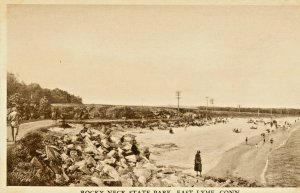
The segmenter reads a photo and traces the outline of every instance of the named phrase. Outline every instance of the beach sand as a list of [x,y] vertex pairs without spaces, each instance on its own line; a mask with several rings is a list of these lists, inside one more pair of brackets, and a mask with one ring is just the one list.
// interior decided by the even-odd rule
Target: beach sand
[[[299,130],[300,124],[294,124],[291,128],[287,129],[278,129],[266,136],[266,143],[263,143],[263,140],[261,136],[256,136],[249,139],[248,145],[244,143],[236,147],[231,149],[223,154],[222,158],[218,165],[208,172],[207,175],[218,177],[234,176],[243,178],[251,182],[255,182],[260,185],[269,186],[271,184],[267,182],[265,177],[266,171],[269,171],[269,167],[274,167],[273,164],[274,161],[270,162],[269,159],[278,148],[284,146],[286,142],[293,132]],[[269,142],[270,138],[274,138],[274,143],[272,144]],[[296,175],[295,171],[291,171],[292,175]],[[270,172],[269,174],[271,177],[272,175]],[[258,147],[255,145],[258,144]]]
[[[153,151],[151,158],[156,161],[157,164],[175,166],[189,173],[194,174],[193,167],[195,154],[197,150],[201,151],[202,162],[203,166],[203,173],[207,172],[215,166],[220,160],[224,152],[236,146],[244,141],[246,137],[251,137],[261,133],[265,126],[263,125],[258,125],[259,129],[255,130],[249,129],[252,124],[246,123],[246,119],[235,118],[230,120],[227,124],[219,123],[214,125],[198,127],[178,128],[174,128],[174,134],[169,134],[169,130],[157,130],[153,131],[142,129],[128,131],[125,133],[131,133],[137,136],[137,140],[141,146],[149,146],[152,153]],[[237,127],[242,129],[242,133],[236,133],[232,132],[232,129]],[[160,148],[155,146],[161,144],[168,144],[172,147]]]
[[[265,168],[269,153],[275,148],[288,138],[289,134],[292,129],[286,130],[279,129],[266,136],[266,143],[263,143],[263,138],[259,135],[267,130],[264,130],[271,127],[262,123],[257,124],[258,129],[249,129],[253,124],[247,123],[247,119],[239,118],[229,119],[228,124],[219,123],[215,125],[197,127],[179,128],[174,128],[174,134],[169,134],[169,130],[159,130],[153,131],[142,129],[127,131],[125,133],[131,133],[137,136],[137,140],[142,147],[146,146],[150,147],[151,153],[151,159],[155,161],[158,165],[172,166],[181,170],[186,173],[194,174],[193,167],[195,153],[199,149],[201,153],[203,168],[203,174],[218,177],[234,176],[239,177],[262,184],[262,173]],[[285,121],[293,122],[296,118],[281,118],[277,119],[281,125]],[[231,132],[233,128],[242,128],[242,133],[237,133]],[[274,139],[273,146],[269,141],[270,137]],[[245,137],[249,138],[248,145],[245,144]],[[265,120],[270,122],[270,119]],[[257,142],[258,147],[255,146]]]

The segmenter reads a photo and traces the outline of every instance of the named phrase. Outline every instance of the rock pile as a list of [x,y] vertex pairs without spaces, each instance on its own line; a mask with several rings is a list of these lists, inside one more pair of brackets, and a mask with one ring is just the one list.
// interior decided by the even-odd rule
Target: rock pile
[[[149,149],[143,154],[138,149],[134,151],[133,146],[137,147],[136,141],[134,135],[127,135],[119,137],[113,135],[110,129],[102,129],[98,130],[89,128],[85,126],[77,132],[63,133],[63,130],[59,130],[51,129],[52,132],[56,130],[57,138],[48,139],[44,141],[44,149],[39,149],[35,151],[40,155],[33,158],[31,162],[35,167],[40,168],[46,166],[55,174],[55,183],[58,185],[81,186],[152,186],[161,186],[161,180],[156,180],[163,177],[163,175],[157,178],[157,174],[160,170],[146,158],[150,157]],[[160,172],[163,172],[162,168]]]
[[217,180],[200,178],[177,171],[172,167],[158,166],[149,160],[150,152],[148,148],[144,152],[140,152],[134,135],[128,135],[120,136],[113,134],[112,130],[105,128],[97,129],[84,126],[78,130],[71,128],[67,130],[71,131],[66,133],[67,129],[49,129],[53,134],[52,138],[44,140],[44,148],[35,150],[38,156],[32,158],[31,163],[35,168],[46,168],[53,174],[55,184],[61,186],[124,186],[128,187],[141,186],[155,187],[186,186],[234,186],[235,184],[231,181],[218,182]]

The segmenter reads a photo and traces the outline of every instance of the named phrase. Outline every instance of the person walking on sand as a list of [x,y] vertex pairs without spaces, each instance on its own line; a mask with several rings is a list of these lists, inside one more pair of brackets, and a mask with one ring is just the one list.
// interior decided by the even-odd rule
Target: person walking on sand
[[248,144],[248,138],[247,136],[245,140],[246,144]]
[[12,111],[8,116],[7,120],[10,121],[10,125],[12,130],[12,134],[13,142],[17,141],[16,140],[16,138],[18,134],[19,128],[19,124],[20,114],[18,112],[16,107],[14,107],[13,106]]
[[194,171],[196,171],[196,176],[200,176],[199,175],[201,176],[202,168],[201,158],[200,154],[200,150],[198,150],[195,156],[194,165]]

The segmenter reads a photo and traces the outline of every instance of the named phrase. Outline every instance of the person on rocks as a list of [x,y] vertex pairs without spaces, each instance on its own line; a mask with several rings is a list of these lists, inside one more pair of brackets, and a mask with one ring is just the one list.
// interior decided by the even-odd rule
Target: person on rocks
[[87,128],[86,124],[83,124],[83,129],[79,131],[81,132],[79,133],[84,133],[88,132],[88,128]]
[[194,165],[194,171],[196,171],[196,176],[201,176],[202,168],[201,158],[200,154],[200,150],[198,150],[195,156]]
[[13,106],[12,111],[8,116],[8,121],[10,121],[10,125],[12,130],[12,137],[14,143],[16,140],[16,138],[18,134],[19,128],[19,124],[20,116],[19,112],[18,112],[16,107],[14,107]]
[[145,157],[149,160],[150,160],[150,154],[149,147],[146,147],[143,153]]
[[79,161],[79,156],[81,156],[81,152],[75,148],[71,148],[70,150],[69,148],[68,155],[70,156],[70,160],[74,163],[77,161]]
[[131,150],[134,155],[139,156],[140,154],[140,152],[137,146],[137,144],[136,140],[133,140],[132,143]]
[[124,135],[120,138],[120,142],[121,144],[125,142],[125,136]]
[[86,124],[83,124],[83,128],[80,132],[81,136],[84,137],[88,135],[88,136],[92,134],[92,131],[88,128]]

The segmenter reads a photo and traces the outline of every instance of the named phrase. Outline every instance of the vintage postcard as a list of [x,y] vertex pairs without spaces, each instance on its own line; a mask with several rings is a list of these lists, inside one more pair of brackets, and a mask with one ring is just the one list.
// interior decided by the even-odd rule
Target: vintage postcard
[[261,192],[300,192],[300,8],[295,1],[244,2],[240,1],[154,1],[98,1],[94,2],[74,1],[27,1],[9,1],[2,5],[1,28],[1,109],[2,139],[1,182],[4,192],[63,192],[86,193],[226,193]]

